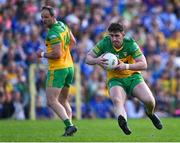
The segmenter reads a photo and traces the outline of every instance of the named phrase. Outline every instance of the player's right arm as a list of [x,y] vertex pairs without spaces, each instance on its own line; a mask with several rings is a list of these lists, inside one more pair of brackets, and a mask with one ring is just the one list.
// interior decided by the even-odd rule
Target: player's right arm
[[52,45],[51,44],[52,50],[52,51],[48,53],[43,51],[44,50],[40,49],[37,51],[37,56],[40,58],[57,59],[59,59],[61,54],[60,47],[61,47],[61,43],[58,44]]
[[85,59],[85,62],[90,65],[95,65],[96,64],[102,66],[105,64],[106,64],[106,62],[107,60],[103,58],[103,55],[102,55],[98,57],[97,56],[93,51],[92,49],[90,52],[89,51]]
[[76,40],[74,36],[70,30],[70,40],[71,38],[70,43],[70,50],[75,44],[76,46]]
[[61,50],[61,46],[62,48],[61,44],[60,35],[59,35],[55,32],[54,31],[50,31],[48,34],[47,39],[50,45],[51,49],[51,51],[49,52],[44,52],[41,50],[40,49],[37,53],[38,57],[43,58],[52,59],[56,60],[54,59],[58,59],[60,58],[62,53]]
[[107,64],[107,59],[104,59],[103,56],[105,52],[104,49],[104,39],[102,39],[102,40],[98,42],[92,50],[88,52],[85,60],[86,63],[92,65],[97,65],[95,64],[102,66],[104,69]]
[[61,49],[60,51],[61,43],[57,43],[59,44],[51,45],[52,49],[52,51],[48,53],[46,53],[48,52],[44,53],[44,58],[53,59],[59,59],[61,55]]

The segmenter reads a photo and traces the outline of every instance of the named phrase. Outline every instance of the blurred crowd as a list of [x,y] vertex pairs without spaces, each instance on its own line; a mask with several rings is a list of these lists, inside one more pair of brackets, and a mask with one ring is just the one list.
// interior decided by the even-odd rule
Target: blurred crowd
[[[157,104],[155,109],[157,114],[162,117],[176,117],[180,116],[180,37],[180,9],[180,0],[0,0],[0,90],[0,119],[9,118],[21,120],[30,119],[30,103],[31,99],[29,85],[29,68],[31,64],[40,62],[36,57],[36,51],[40,48],[45,49],[44,41],[47,33],[42,24],[40,10],[43,5],[50,5],[55,7],[56,15],[57,19],[66,23],[71,29],[77,40],[77,46],[73,48],[72,53],[75,63],[79,65],[81,70],[81,82],[82,118],[114,118],[112,103],[109,99],[106,86],[105,71],[98,66],[90,66],[84,63],[84,58],[86,54],[106,33],[106,29],[111,22],[121,21],[125,26],[126,32],[126,36],[132,37],[136,40],[147,59],[148,65],[148,69],[142,72],[144,78],[153,92]],[[41,69],[36,72],[36,83],[37,92],[35,105],[37,118],[52,118],[54,115],[46,104],[45,89],[46,70]],[[145,116],[143,106],[139,101],[128,96],[128,99],[125,105],[127,112],[129,118],[140,118]],[[74,118],[76,114],[75,97],[75,92],[71,92],[72,97],[70,97]],[[44,59],[41,62],[46,63]]]

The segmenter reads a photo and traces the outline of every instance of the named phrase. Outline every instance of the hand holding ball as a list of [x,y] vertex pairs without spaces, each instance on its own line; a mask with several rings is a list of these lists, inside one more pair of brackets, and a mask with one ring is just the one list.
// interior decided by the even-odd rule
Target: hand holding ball
[[106,67],[106,69],[111,70],[115,68],[118,64],[118,59],[114,54],[110,53],[105,53],[103,56],[104,59],[107,59],[107,63],[108,63]]

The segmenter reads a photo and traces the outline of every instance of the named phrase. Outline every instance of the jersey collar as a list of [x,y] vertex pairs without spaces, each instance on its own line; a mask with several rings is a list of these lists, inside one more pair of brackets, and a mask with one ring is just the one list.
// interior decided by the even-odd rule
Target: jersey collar
[[118,52],[123,49],[123,44],[120,46],[122,47],[118,49],[113,46],[113,49],[117,52]]

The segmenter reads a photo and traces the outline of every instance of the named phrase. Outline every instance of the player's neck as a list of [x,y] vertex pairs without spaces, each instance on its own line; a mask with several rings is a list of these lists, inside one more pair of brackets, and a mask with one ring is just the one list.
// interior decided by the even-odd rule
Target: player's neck
[[59,23],[58,22],[56,19],[54,20],[52,25]]
[[59,22],[55,19],[49,28],[52,28],[53,25],[58,23]]

